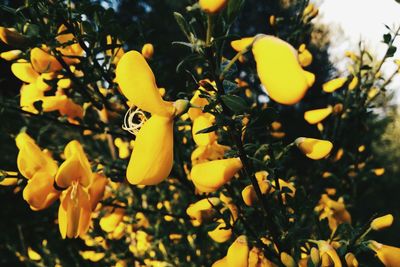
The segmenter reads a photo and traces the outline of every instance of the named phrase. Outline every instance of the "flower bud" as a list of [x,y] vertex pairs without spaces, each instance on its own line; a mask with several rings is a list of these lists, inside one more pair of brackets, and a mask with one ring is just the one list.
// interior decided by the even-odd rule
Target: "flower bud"
[[295,267],[297,266],[295,261],[294,260],[292,256],[285,252],[282,252],[280,256],[281,261],[285,267]]
[[345,259],[347,266],[348,267],[358,267],[359,265],[357,260],[354,254],[352,253],[348,253],[345,255]]
[[378,231],[385,229],[389,227],[393,224],[393,221],[394,219],[392,214],[387,214],[387,215],[379,217],[373,220],[370,225],[371,229]]
[[154,47],[151,43],[147,43],[142,47],[142,51],[141,52],[144,57],[144,58],[148,59],[148,60],[152,58],[154,54]]
[[331,114],[333,110],[332,106],[328,106],[327,108],[318,109],[307,111],[304,114],[304,118],[308,123],[312,124],[316,124],[320,122],[330,115]]
[[329,81],[323,84],[323,91],[327,93],[331,93],[339,89],[346,83],[347,79],[348,78],[342,77],[344,78],[337,78]]

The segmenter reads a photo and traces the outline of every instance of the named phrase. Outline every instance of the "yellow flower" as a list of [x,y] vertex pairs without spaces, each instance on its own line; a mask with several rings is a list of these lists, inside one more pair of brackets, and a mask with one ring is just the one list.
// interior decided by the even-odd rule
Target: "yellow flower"
[[378,169],[373,169],[374,174],[378,176],[382,176],[385,172],[385,169],[383,168],[376,168]]
[[285,252],[282,252],[280,256],[281,261],[285,267],[296,267],[296,263],[293,258],[292,256]]
[[213,115],[206,113],[204,114],[199,116],[194,120],[192,129],[192,133],[193,139],[198,146],[205,146],[209,145],[213,143],[217,140],[217,136],[215,132],[216,131],[214,131],[207,133],[201,133],[197,134],[198,131],[203,130],[212,126],[215,119]]
[[136,137],[134,149],[129,162],[126,175],[128,180],[131,184],[146,185],[154,185],[159,183],[169,176],[173,163],[173,120],[172,118],[153,115],[149,120],[145,122]]
[[303,67],[307,67],[308,66],[312,63],[313,59],[313,57],[309,50],[307,50],[305,44],[301,44],[298,50],[299,52],[298,58],[301,66]]
[[[86,233],[89,227],[91,216],[92,206],[96,205],[91,202],[88,190],[93,181],[93,174],[91,170],[90,164],[86,156],[80,143],[74,140],[68,143],[64,150],[64,152],[66,159],[61,165],[56,175],[55,181],[58,186],[63,188],[67,188],[67,190],[63,191],[60,197],[61,201],[58,214],[59,227],[62,238],[75,238]],[[96,192],[92,195],[97,198],[97,190],[94,188]]]
[[330,152],[333,147],[333,145],[330,141],[311,138],[300,137],[295,140],[295,142],[297,146],[300,150],[303,153],[308,157],[314,160],[318,160],[323,158],[327,156]]
[[331,93],[342,87],[345,84],[347,80],[347,78],[343,77],[341,78],[337,78],[329,81],[323,84],[323,91],[329,93]]
[[67,238],[75,238],[86,233],[88,229],[90,224],[91,214],[91,205],[88,192],[86,190],[80,183],[74,182],[67,190],[62,193],[61,197],[61,201],[59,209],[58,214],[59,229],[63,239]]
[[257,72],[261,82],[272,99],[280,104],[291,105],[298,103],[304,96],[309,88],[313,85],[315,78],[314,74],[304,71],[301,67],[298,60],[296,51],[294,49],[290,44],[280,39],[273,36],[264,36],[258,38],[253,45],[253,49],[252,49],[257,65]]
[[377,218],[372,221],[370,226],[372,230],[379,231],[385,229],[391,226],[393,222],[394,219],[392,214],[388,214],[384,216],[382,216]]
[[151,59],[153,57],[154,53],[154,47],[151,43],[147,43],[142,47],[142,51],[141,51],[143,56],[147,59]]
[[331,230],[335,230],[339,224],[346,223],[351,223],[351,215],[346,209],[343,199],[341,198],[337,201],[331,199],[327,194],[323,194],[319,202],[317,208],[316,206],[315,211],[319,213],[320,220],[327,218],[328,220],[329,226]]
[[54,176],[57,171],[57,165],[55,161],[51,157],[49,154],[39,148],[35,142],[28,134],[24,133],[20,133],[16,138],[16,144],[19,150],[17,160],[17,164],[19,171],[25,178],[30,179],[38,172],[40,171],[48,173],[50,176]]
[[55,57],[51,55],[46,51],[45,52],[46,48],[47,47],[41,48],[36,47],[31,50],[30,54],[30,58],[32,66],[33,66],[34,70],[40,73],[54,72],[59,71],[63,68],[62,67],[60,63]]
[[335,249],[328,242],[323,240],[318,240],[320,241],[314,241],[318,246],[319,253],[322,260],[322,266],[326,266],[328,265],[324,265],[324,258],[326,259],[334,265],[329,265],[329,266],[336,267],[342,267],[342,264],[340,258],[337,253]]
[[[242,196],[243,200],[247,206],[251,206],[255,203],[256,203],[258,199],[254,188],[253,185],[247,185],[242,191]],[[260,188],[262,194],[267,194],[272,190],[271,185],[268,180],[262,180],[264,181],[259,181],[258,184]]]
[[122,221],[125,214],[125,209],[121,208],[116,208],[114,209],[113,209],[108,213],[100,219],[100,223],[99,224],[102,230],[108,233],[110,233],[116,230],[116,229]]
[[187,208],[186,212],[193,220],[194,226],[198,226],[204,222],[208,222],[212,220],[216,214],[214,207],[218,206],[221,202],[219,198],[215,197],[210,197],[212,198],[208,198],[200,200],[193,204],[192,204]]
[[231,159],[226,159],[211,161],[203,163],[198,164],[192,167],[190,176],[197,189],[202,192],[213,192],[217,190],[222,186],[231,180],[236,173],[242,168],[242,163],[239,158],[229,158]]
[[357,86],[359,82],[358,76],[357,78],[355,75],[351,81],[348,86],[348,88],[350,91],[354,90]]
[[371,241],[368,247],[375,251],[377,256],[382,263],[387,267],[395,267],[400,266],[400,248],[395,247],[382,244],[379,243],[375,241]]
[[352,253],[348,253],[345,255],[345,259],[347,266],[348,267],[358,267],[359,265],[359,264],[354,254]]
[[229,248],[226,256],[227,260],[228,266],[243,267],[247,267],[248,265],[249,248],[247,240],[247,238],[245,235],[241,235],[233,242]]
[[20,50],[12,50],[8,51],[0,53],[0,58],[1,58],[7,61],[12,61],[20,58],[20,56],[22,53],[22,51]]
[[163,100],[158,90],[153,72],[142,55],[136,51],[130,51],[122,56],[116,68],[116,80],[122,92],[132,104],[145,111],[162,116],[169,117],[173,116],[173,107],[171,103],[163,101]]
[[199,3],[200,7],[204,12],[209,13],[216,13],[223,9],[228,1],[229,0],[199,0]]
[[208,232],[208,235],[216,242],[221,243],[225,242],[230,239],[230,238],[232,235],[232,230],[231,228],[225,229],[226,227],[226,223],[221,219],[220,218],[217,222],[219,223],[217,227],[213,230]]
[[320,122],[330,115],[331,114],[333,110],[332,106],[328,106],[327,108],[318,109],[307,111],[304,114],[304,118],[308,123],[312,124],[316,124]]
[[28,247],[27,252],[29,259],[33,261],[40,261],[42,258],[40,254],[35,251],[30,247]]
[[115,146],[117,147],[119,152],[119,156],[121,159],[125,159],[129,157],[130,153],[130,148],[129,150],[130,145],[129,142],[126,142],[124,141],[120,138],[116,138],[114,141]]
[[104,252],[86,251],[80,251],[79,253],[82,257],[83,259],[88,260],[93,262],[97,262],[104,258],[105,254]]

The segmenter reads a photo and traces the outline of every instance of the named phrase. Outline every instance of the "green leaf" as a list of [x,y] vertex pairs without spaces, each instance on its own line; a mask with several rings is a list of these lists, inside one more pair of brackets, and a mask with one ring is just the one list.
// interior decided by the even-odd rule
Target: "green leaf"
[[37,100],[39,101],[35,101],[33,104],[33,105],[38,112],[41,113],[43,110],[43,106],[42,108],[43,102],[42,100]]
[[389,44],[392,38],[391,34],[389,33],[383,35],[383,39],[384,43]]
[[218,128],[218,126],[217,125],[213,125],[213,126],[203,129],[197,132],[196,133],[196,134],[200,134],[213,132],[217,130]]
[[387,51],[387,57],[393,57],[397,50],[398,49],[394,46],[390,46]]
[[248,108],[247,104],[244,99],[238,96],[234,95],[222,95],[221,98],[224,104],[232,111],[236,113],[242,113],[248,110]]
[[244,4],[245,0],[231,0],[228,2],[227,11],[227,20],[228,24],[232,24],[240,12],[241,9]]
[[189,25],[183,16],[183,15],[177,12],[174,12],[174,15],[175,19],[183,33],[184,33],[188,40],[191,41],[190,34],[190,29]]

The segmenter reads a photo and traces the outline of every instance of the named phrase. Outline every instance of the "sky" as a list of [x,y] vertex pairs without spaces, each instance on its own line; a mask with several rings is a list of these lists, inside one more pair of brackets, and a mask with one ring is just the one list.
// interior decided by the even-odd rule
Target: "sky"
[[[400,4],[393,0],[314,0],[313,2],[319,7],[320,13],[318,20],[331,28],[333,36],[332,40],[338,40],[336,43],[332,41],[331,57],[335,62],[335,55],[343,55],[344,51],[357,49],[358,43],[362,39],[369,49],[381,59],[386,50],[387,46],[382,43],[382,35],[388,31],[385,27],[385,24],[391,27],[396,26],[400,26]],[[397,78],[392,87],[397,87],[396,101],[400,104],[400,78]],[[391,63],[388,63],[383,66],[383,72],[388,73],[392,72],[395,66]],[[400,58],[400,41],[397,41],[398,51],[394,58]],[[338,64],[338,69],[343,69],[343,65]],[[341,28],[341,31],[337,30],[337,26]]]

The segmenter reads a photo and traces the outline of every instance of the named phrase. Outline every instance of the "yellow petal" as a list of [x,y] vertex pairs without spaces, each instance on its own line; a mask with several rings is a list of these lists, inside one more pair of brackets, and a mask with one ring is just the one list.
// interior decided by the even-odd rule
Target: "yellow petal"
[[267,91],[270,97],[275,101],[281,104],[292,105],[298,103],[304,96],[309,88],[312,84],[314,79],[311,73],[305,72],[301,67],[298,61],[297,53],[291,45],[281,39],[271,36],[264,36],[256,41],[253,46],[253,52],[257,65],[257,72],[261,82]]
[[170,118],[154,115],[142,126],[142,127],[136,137],[134,149],[126,173],[128,181],[132,184],[149,185],[155,185],[167,178],[172,168],[173,160],[173,120]]
[[57,171],[57,165],[55,161],[51,157],[51,156],[43,151],[41,151],[32,138],[25,133],[20,133],[16,138],[16,143],[19,150],[17,160],[17,164],[18,168],[22,175],[28,179],[32,178],[35,173],[39,171],[43,171],[48,173],[53,177]]
[[60,192],[54,189],[54,178],[49,173],[45,172],[37,172],[28,182],[23,192],[23,197],[25,201],[27,201],[30,206],[32,210],[40,210],[44,209],[48,207],[55,201],[59,198]]
[[79,253],[82,257],[83,259],[92,261],[93,262],[97,262],[104,258],[105,254],[106,253],[101,252],[89,251],[80,251]]
[[229,159],[217,160],[198,164],[193,167],[190,174],[191,178],[197,189],[203,192],[213,192],[217,190],[222,186],[231,180],[236,173],[242,168],[242,163],[239,158],[231,158]]
[[224,258],[220,259],[213,263],[211,267],[229,267],[227,260],[227,259],[226,255]]
[[323,84],[323,91],[329,93],[331,93],[335,91],[340,88],[346,83],[347,79],[347,78],[342,77],[344,78],[337,78],[329,81]]
[[249,248],[246,236],[242,235],[237,238],[231,245],[228,250],[227,255],[227,260],[228,266],[243,267],[247,267],[248,265]]
[[27,251],[29,259],[35,261],[40,261],[42,258],[40,254],[35,251],[30,247],[28,247]]
[[287,252],[282,252],[280,256],[281,261],[285,267],[296,267],[296,264],[292,256],[286,253]]
[[[77,140],[73,140],[68,143],[64,150],[64,154],[65,154],[67,160],[71,158],[77,159],[78,160],[80,164],[82,169],[81,168],[82,173],[79,174],[80,176],[80,184],[81,184],[85,187],[89,186],[91,184],[93,175],[92,173],[90,164],[88,159],[84,151],[82,146]],[[77,174],[74,176],[78,176],[78,174]]]
[[0,53],[0,58],[1,58],[7,61],[12,61],[20,58],[22,51],[20,50],[12,50],[8,51]]
[[228,0],[199,0],[199,3],[200,7],[204,12],[209,13],[216,13],[223,9],[225,6]]
[[237,40],[231,42],[231,45],[234,50],[238,52],[242,51],[248,47],[252,44],[255,38],[253,37],[247,37]]
[[305,49],[301,51],[298,52],[300,52],[298,56],[299,61],[301,66],[303,67],[307,67],[308,66],[312,63],[313,59],[313,57],[309,50]]
[[357,86],[359,82],[358,76],[357,78],[356,76],[354,77],[353,78],[349,84],[348,88],[350,91],[354,90]]
[[193,204],[192,204],[187,208],[186,213],[192,218],[200,225],[203,221],[207,221],[205,222],[211,221],[214,217],[216,213],[214,209],[214,207],[218,206],[221,202],[219,198],[215,197],[210,197],[212,198],[208,198],[200,200]]
[[30,57],[31,63],[35,71],[41,73],[54,72],[59,71],[63,68],[59,62],[56,58],[40,48],[36,47],[31,50]]
[[387,215],[379,217],[375,219],[371,222],[371,229],[376,230],[374,231],[379,231],[389,227],[393,224],[393,221],[394,219],[392,214],[387,214]]
[[304,113],[304,118],[308,123],[312,124],[316,124],[322,121],[323,120],[331,114],[333,110],[332,106],[328,106],[327,108],[317,109],[308,111]]
[[102,200],[104,193],[105,187],[108,182],[107,178],[103,175],[95,173],[93,177],[93,181],[89,188],[89,192],[91,205],[91,210],[95,209],[99,201]]
[[375,251],[376,252],[379,259],[385,266],[390,267],[395,267],[400,266],[400,248],[386,245],[378,243],[379,242],[372,241],[369,247]]
[[208,113],[199,116],[194,120],[192,129],[192,133],[193,139],[198,146],[205,146],[209,145],[213,143],[217,140],[217,136],[215,132],[216,131],[214,131],[207,133],[196,133],[198,132],[205,129],[210,127],[213,126],[214,118],[215,117]]
[[162,100],[157,87],[154,75],[152,71],[143,56],[138,51],[130,51],[122,56],[122,57],[118,63],[116,70],[116,79],[122,92],[129,101],[139,108],[150,113],[170,117],[173,113],[173,108],[169,103]]
[[232,229],[228,228],[229,229],[222,229],[227,227],[226,226],[225,222],[221,219],[217,222],[219,222],[218,226],[213,230],[208,232],[208,235],[216,242],[221,243],[225,242],[230,239],[230,238],[232,234]]
[[111,213],[107,214],[100,219],[100,223],[99,223],[102,230],[108,233],[111,232],[113,232],[115,230],[122,220],[125,213],[125,210],[121,208],[117,208]]
[[301,137],[297,138],[295,142],[299,149],[308,157],[314,160],[318,160],[323,158],[327,156],[330,152],[333,147],[333,145],[330,141],[311,138],[310,138]]
[[30,62],[16,62],[11,65],[11,70],[12,72],[17,78],[26,83],[34,83],[39,76],[39,75],[33,68]]

